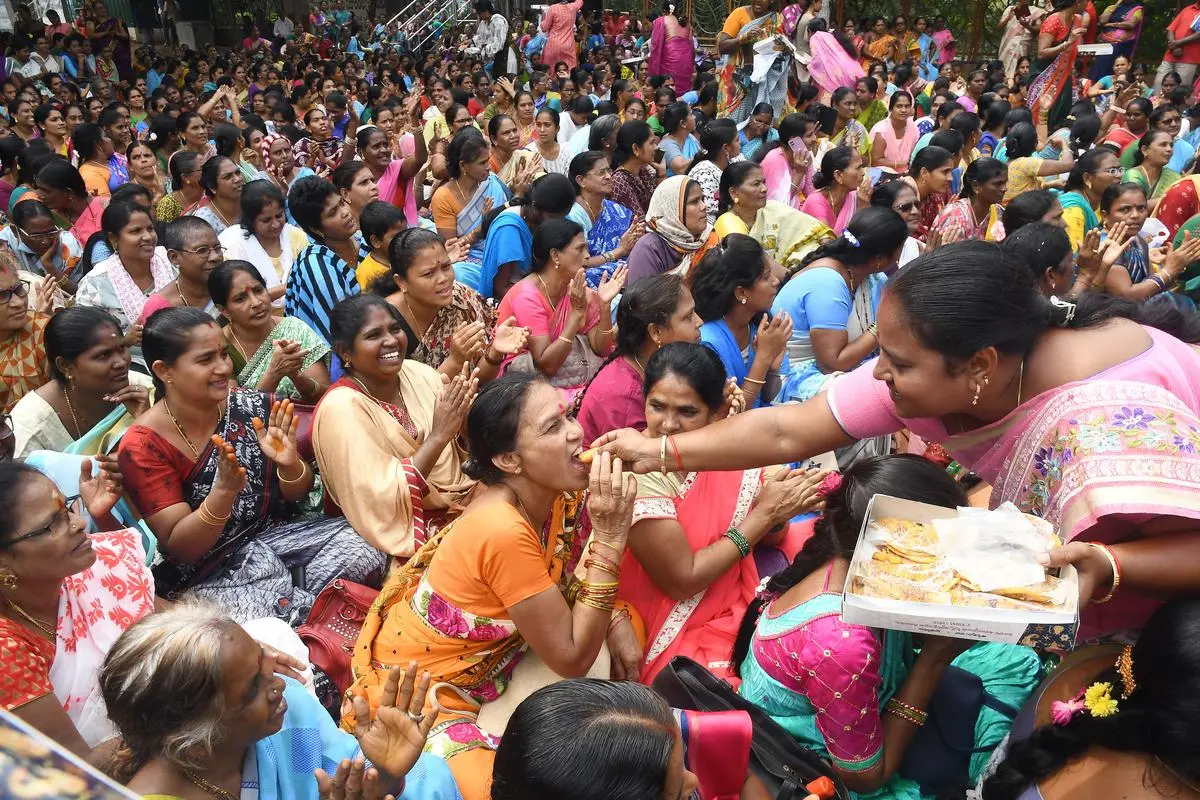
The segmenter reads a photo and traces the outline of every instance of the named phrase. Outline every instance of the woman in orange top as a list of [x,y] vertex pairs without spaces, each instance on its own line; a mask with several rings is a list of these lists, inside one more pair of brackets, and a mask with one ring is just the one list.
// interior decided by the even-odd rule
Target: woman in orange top
[[[515,373],[485,385],[468,414],[467,427],[471,457],[464,470],[485,485],[461,516],[428,541],[403,568],[389,578],[367,618],[355,648],[352,663],[355,679],[351,692],[377,706],[389,669],[415,661],[433,677],[432,699],[440,713],[425,749],[447,760],[465,800],[488,799],[497,738],[483,731],[474,721],[483,704],[498,698],[505,690],[516,665],[530,648],[559,676],[573,677],[587,674],[607,639],[613,659],[613,678],[636,680],[642,648],[626,615],[612,613],[636,487],[617,461],[599,457],[589,466],[578,458],[583,451],[582,427],[570,417],[559,393],[540,377]],[[590,533],[584,581],[574,578]],[[342,726],[352,728],[355,714],[345,706]],[[583,489],[591,490],[585,510]]]

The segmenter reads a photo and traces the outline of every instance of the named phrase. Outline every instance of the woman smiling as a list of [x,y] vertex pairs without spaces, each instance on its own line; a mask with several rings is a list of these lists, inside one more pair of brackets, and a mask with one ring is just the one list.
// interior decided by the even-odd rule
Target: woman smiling
[[313,446],[329,499],[337,504],[358,533],[380,551],[404,560],[409,557],[454,516],[455,510],[469,495],[474,485],[462,472],[464,454],[456,441],[479,383],[468,365],[452,378],[444,390],[442,376],[433,369],[407,357],[411,349],[409,333],[398,311],[379,296],[362,295],[339,302],[331,317],[334,346],[346,372],[322,398],[313,420]]

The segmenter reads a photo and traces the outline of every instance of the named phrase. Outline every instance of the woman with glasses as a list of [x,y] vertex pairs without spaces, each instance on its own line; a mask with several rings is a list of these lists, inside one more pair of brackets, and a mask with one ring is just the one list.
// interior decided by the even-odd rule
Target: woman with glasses
[[[0,231],[0,240],[9,246],[20,270],[40,276],[45,275],[58,279],[68,278],[82,255],[82,247],[69,231],[60,231],[55,224],[51,210],[41,201],[30,199],[16,205],[11,216],[12,223]],[[73,291],[74,285],[68,281],[63,287]]]
[[198,216],[186,216],[166,225],[163,237],[168,259],[177,272],[176,279],[146,299],[139,321],[142,325],[158,310],[171,307],[191,307],[201,309],[215,318],[219,315],[207,290],[207,277],[223,259],[224,252],[212,227]]
[[48,281],[39,287],[35,299],[30,303],[31,284],[19,274],[15,264],[11,260],[0,258],[0,411],[8,413],[24,395],[38,388],[48,380],[44,343],[44,331],[49,318],[53,294],[53,281]]
[[888,182],[877,185],[872,194],[871,205],[890,209],[895,212],[904,220],[909,233],[900,254],[897,266],[902,267],[922,253],[922,243],[916,237],[920,228],[920,218],[919,197],[916,190],[906,180],[894,179]]
[[1105,146],[1086,151],[1075,163],[1069,174],[1063,193],[1059,195],[1059,201],[1063,209],[1063,217],[1073,251],[1078,251],[1087,232],[1101,225],[1099,211],[1101,198],[1108,187],[1120,182],[1122,170],[1117,156]]
[[231,160],[223,156],[215,156],[205,161],[200,173],[200,183],[208,201],[191,213],[209,223],[219,236],[226,228],[237,223],[240,217],[240,199],[245,180],[237,165]]
[[567,218],[581,226],[587,239],[590,257],[586,260],[588,286],[597,288],[600,280],[625,264],[633,247],[645,231],[644,223],[635,220],[634,213],[624,206],[609,199],[612,193],[612,171],[608,156],[601,150],[588,150],[574,157],[571,162],[568,176],[577,193],[577,199]]

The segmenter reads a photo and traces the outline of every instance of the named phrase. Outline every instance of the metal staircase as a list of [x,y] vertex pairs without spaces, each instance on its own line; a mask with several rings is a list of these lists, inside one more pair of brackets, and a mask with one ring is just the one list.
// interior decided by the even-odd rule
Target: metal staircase
[[473,20],[475,16],[472,0],[411,0],[408,4],[389,20],[387,24],[399,21],[401,29],[409,38],[411,51],[416,52],[423,50],[438,34],[445,26],[455,26]]

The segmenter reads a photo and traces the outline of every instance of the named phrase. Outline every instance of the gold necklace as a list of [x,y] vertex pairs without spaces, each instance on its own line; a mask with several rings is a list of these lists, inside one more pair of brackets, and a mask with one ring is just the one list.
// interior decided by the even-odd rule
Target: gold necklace
[[193,444],[176,417],[173,413],[168,401],[164,398],[163,403],[170,418],[181,437],[182,437],[195,458],[199,459],[199,452]]
[[593,209],[591,205],[586,198],[581,195],[582,204],[584,206],[593,222],[599,218],[602,208],[603,199],[601,200],[600,209]]
[[[414,325],[414,329],[418,325],[419,321],[417,316],[411,306],[407,293],[403,293],[401,298]],[[432,326],[436,320],[437,314],[435,313],[434,318],[425,326],[424,330],[419,334],[422,342]]]
[[12,609],[18,613],[22,618],[32,625],[52,642],[56,640],[56,629],[49,624],[35,618],[9,597],[5,596],[6,601]]
[[182,289],[178,277],[174,281],[175,286],[179,295],[184,306],[189,308],[192,307],[188,301]]
[[539,273],[534,273],[534,276],[541,286],[551,307],[552,311],[556,311],[558,303],[554,300],[546,283]]
[[221,211],[217,205],[214,197],[214,199],[209,205],[212,210],[227,227],[232,224],[228,219]]
[[211,796],[223,800],[238,800],[236,796],[230,792],[214,784],[186,767],[179,767],[183,776],[196,786],[204,791]]
[[519,511],[526,519],[530,525],[536,529],[533,522],[532,517],[529,513],[518,492],[510,487],[508,487],[515,499]]
[[66,388],[62,391],[72,420],[76,430],[76,438],[78,439],[82,438],[82,429],[73,406],[70,396],[70,390]]

